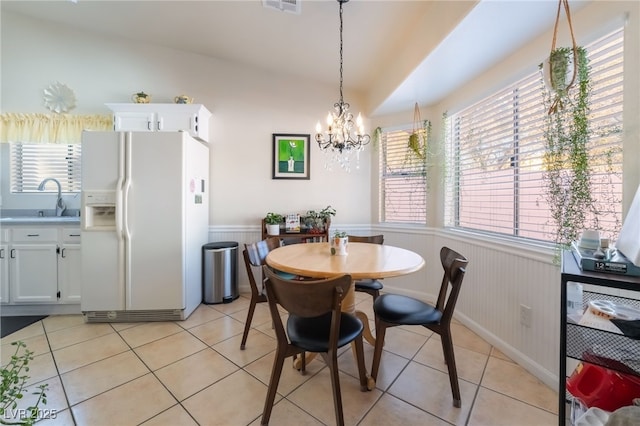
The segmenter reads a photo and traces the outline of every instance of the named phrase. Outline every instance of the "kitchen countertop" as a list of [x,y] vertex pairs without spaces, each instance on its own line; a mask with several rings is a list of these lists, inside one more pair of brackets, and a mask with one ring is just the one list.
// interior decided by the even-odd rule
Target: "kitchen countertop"
[[74,216],[64,216],[58,217],[54,216],[50,217],[30,217],[27,216],[23,217],[0,217],[0,224],[5,226],[10,225],[41,225],[50,224],[54,225],[63,224],[67,224],[80,225],[80,217]]
[[42,210],[2,209],[0,217],[0,225],[6,226],[11,225],[80,225],[80,220],[79,211],[72,209],[65,211],[65,215],[61,216],[55,216],[54,211]]

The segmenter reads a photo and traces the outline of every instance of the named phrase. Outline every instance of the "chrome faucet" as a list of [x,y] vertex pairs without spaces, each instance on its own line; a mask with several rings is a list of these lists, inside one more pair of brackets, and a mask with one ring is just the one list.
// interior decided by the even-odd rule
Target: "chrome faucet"
[[47,182],[52,180],[57,186],[58,191],[55,209],[56,216],[62,216],[62,213],[66,210],[66,206],[61,196],[61,184],[57,179],[53,178],[46,178],[39,184],[38,189],[39,191],[43,191]]

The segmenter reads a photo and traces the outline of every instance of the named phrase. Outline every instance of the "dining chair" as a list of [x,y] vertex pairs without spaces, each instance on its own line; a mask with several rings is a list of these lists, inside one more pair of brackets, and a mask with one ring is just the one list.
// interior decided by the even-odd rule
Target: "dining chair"
[[244,331],[240,347],[241,351],[245,349],[246,342],[255,310],[257,304],[267,302],[267,298],[264,289],[264,278],[260,279],[261,284],[259,288],[258,281],[254,274],[253,267],[262,267],[265,263],[266,257],[270,251],[280,246],[280,241],[278,237],[273,237],[253,243],[245,244],[245,248],[243,251],[243,255],[251,290],[251,295],[249,308],[246,319]]
[[[329,279],[302,281],[284,279],[267,266],[262,266],[267,278],[265,283],[269,307],[277,340],[277,347],[263,412],[261,424],[268,425],[284,362],[287,357],[300,355],[301,361],[300,372],[305,373],[305,352],[320,353],[330,371],[336,420],[337,425],[344,425],[337,356],[338,349],[352,342],[354,343],[361,389],[367,391],[367,380],[364,362],[363,340],[362,336],[363,326],[358,317],[341,311],[341,305],[351,285],[351,275],[337,276]],[[278,305],[289,313],[286,328],[284,327]]]
[[[383,286],[380,280],[374,279],[363,279],[354,281],[355,291],[364,292],[369,294],[372,296],[374,301],[377,299]],[[383,244],[384,240],[384,236],[380,234],[381,235],[365,236],[348,235],[348,241],[351,242]]]
[[450,326],[451,321],[462,283],[468,261],[464,256],[447,247],[442,247],[440,251],[440,258],[444,273],[437,301],[435,306],[408,296],[387,293],[380,296],[374,303],[376,338],[371,375],[375,381],[378,374],[386,330],[386,328],[403,325],[421,325],[440,335],[444,358],[448,368],[454,407],[462,407]]

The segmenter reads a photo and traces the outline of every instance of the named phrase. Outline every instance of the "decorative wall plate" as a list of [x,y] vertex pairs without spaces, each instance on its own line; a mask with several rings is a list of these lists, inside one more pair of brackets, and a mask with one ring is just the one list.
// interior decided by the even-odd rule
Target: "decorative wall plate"
[[51,84],[48,88],[44,89],[44,105],[50,110],[56,113],[62,113],[68,111],[76,106],[76,98],[74,92],[67,85],[57,82]]

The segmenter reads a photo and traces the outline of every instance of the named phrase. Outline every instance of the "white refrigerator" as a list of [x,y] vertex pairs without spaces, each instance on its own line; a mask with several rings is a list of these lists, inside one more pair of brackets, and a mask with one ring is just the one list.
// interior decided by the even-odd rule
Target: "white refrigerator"
[[98,132],[84,131],[82,138],[82,175],[81,252],[82,274],[81,309],[87,322],[169,321],[186,319],[202,301],[202,246],[208,242],[209,181],[209,147],[203,142],[195,139],[185,132]]

